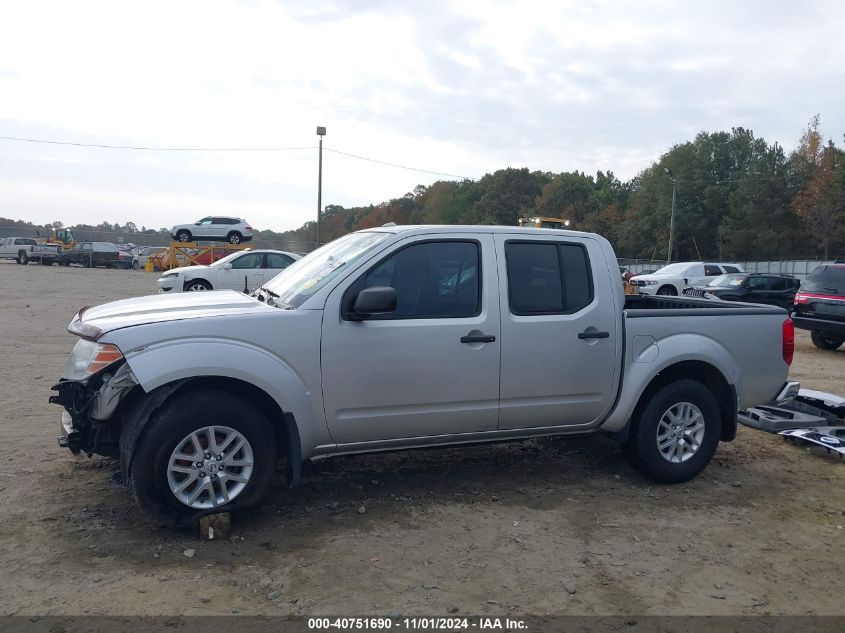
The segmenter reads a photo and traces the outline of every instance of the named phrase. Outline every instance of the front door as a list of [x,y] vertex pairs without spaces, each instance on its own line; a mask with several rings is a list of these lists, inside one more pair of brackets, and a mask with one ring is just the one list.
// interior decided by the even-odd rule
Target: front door
[[220,270],[218,274],[218,285],[214,289],[230,289],[249,292],[264,283],[264,272],[263,267],[264,253],[247,253],[232,260],[230,269]]
[[[492,236],[465,238],[453,234],[400,241],[387,255],[338,286],[329,297],[324,310],[321,361],[325,412],[331,435],[338,444],[489,431],[497,429],[498,413],[500,344],[497,270]],[[397,291],[397,304],[395,312],[361,321],[353,319],[352,306],[360,289],[388,285]]]
[[502,320],[500,429],[513,429],[587,425],[603,417],[611,408],[618,383],[622,344],[618,323],[622,308],[612,300],[620,301],[621,287],[611,287],[611,279],[618,284],[615,263],[610,275],[607,269],[607,256],[598,241],[588,238],[514,234],[496,236],[500,276],[505,286],[500,294]]

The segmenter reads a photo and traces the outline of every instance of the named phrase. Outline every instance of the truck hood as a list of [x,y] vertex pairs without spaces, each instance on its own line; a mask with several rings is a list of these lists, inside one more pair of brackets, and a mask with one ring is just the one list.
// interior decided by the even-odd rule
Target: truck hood
[[92,338],[98,338],[109,331],[140,325],[187,319],[209,317],[220,317],[235,314],[253,314],[257,312],[276,309],[234,290],[183,293],[172,295],[154,295],[117,301],[93,307],[87,307],[80,310],[68,326],[69,331]]

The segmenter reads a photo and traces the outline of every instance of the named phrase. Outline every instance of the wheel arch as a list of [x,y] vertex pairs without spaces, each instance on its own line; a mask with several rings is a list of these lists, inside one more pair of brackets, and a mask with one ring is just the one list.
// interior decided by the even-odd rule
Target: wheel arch
[[737,397],[735,389],[728,381],[720,370],[710,363],[699,360],[688,360],[675,363],[663,369],[652,378],[640,395],[627,427],[629,433],[634,430],[633,426],[638,417],[640,412],[654,394],[666,385],[679,380],[690,379],[700,383],[707,387],[714,395],[717,401],[721,416],[721,441],[730,441],[735,438],[737,425],[736,419],[737,403]]
[[146,394],[141,387],[136,387],[121,403],[115,415],[121,422],[120,448],[121,468],[124,482],[128,481],[128,476],[137,444],[142,438],[150,420],[154,413],[172,399],[192,392],[204,390],[229,393],[241,397],[258,406],[270,422],[280,457],[285,459],[286,476],[290,485],[298,484],[301,476],[302,453],[300,433],[294,415],[288,411],[284,411],[276,400],[268,393],[252,383],[237,378],[207,375],[180,379],[164,384]]
[[[729,351],[712,339],[697,336],[677,335],[659,341],[657,356],[652,362],[645,354],[632,360],[625,370],[623,384],[617,405],[602,425],[602,429],[622,440],[626,439],[630,430],[631,422],[643,405],[654,392],[668,382],[683,378],[690,378],[703,383],[714,392],[719,403],[722,421],[721,440],[728,441],[734,439],[736,432],[736,414],[742,394],[737,392],[739,381],[739,369]],[[664,355],[667,360],[663,363],[658,362]],[[690,353],[688,349],[697,349],[696,353]]]

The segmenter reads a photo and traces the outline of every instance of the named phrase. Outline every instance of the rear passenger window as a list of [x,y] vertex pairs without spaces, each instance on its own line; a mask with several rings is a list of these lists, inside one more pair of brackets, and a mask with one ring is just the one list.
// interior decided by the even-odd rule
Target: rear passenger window
[[581,245],[537,242],[507,242],[505,247],[508,282],[508,299],[511,313],[518,315],[561,314],[576,312],[589,304],[592,299],[592,287],[586,250]]
[[723,268],[724,268],[726,273],[736,273],[740,272],[738,268],[736,266],[724,265]]
[[[722,272],[718,266],[714,265],[709,265],[705,264],[704,266],[705,276],[717,276],[722,274]],[[733,271],[728,271],[726,266],[726,272],[731,272]]]
[[771,290],[777,291],[781,291],[787,289],[787,279],[780,277],[773,277],[769,279],[769,286]]

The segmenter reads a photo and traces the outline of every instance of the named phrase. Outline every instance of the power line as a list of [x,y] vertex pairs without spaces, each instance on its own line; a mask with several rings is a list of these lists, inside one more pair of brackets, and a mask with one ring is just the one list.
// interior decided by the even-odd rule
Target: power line
[[4,136],[0,136],[0,139],[4,140],[42,144],[108,149],[152,151],[163,151],[216,152],[233,151],[237,152],[258,151],[271,151],[269,152],[281,151],[315,149],[315,146],[288,147],[232,147],[228,148],[214,147],[199,148],[195,147],[161,147],[139,146],[97,144],[50,140],[25,138]]
[[[201,152],[272,152],[316,149],[316,146],[283,147],[162,147],[98,144],[4,136],[0,136],[0,140],[41,144],[103,149],[150,151]],[[464,176],[403,165],[324,147],[326,151],[356,159],[406,170],[465,180],[471,179]]]
[[402,169],[435,175],[443,176],[465,180],[472,180],[465,176],[412,167],[362,156],[330,148],[324,147],[325,150],[334,153],[357,159]]

